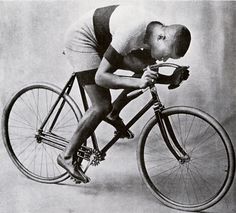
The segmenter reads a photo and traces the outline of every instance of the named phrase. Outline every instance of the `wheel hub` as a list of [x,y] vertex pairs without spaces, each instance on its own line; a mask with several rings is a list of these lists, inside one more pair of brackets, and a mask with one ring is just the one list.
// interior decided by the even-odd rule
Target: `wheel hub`
[[182,164],[189,163],[191,158],[190,157],[189,155],[184,155],[186,156],[182,156],[179,160],[179,163]]
[[37,143],[41,143],[42,142],[41,133],[42,132],[38,131],[35,133],[35,136]]

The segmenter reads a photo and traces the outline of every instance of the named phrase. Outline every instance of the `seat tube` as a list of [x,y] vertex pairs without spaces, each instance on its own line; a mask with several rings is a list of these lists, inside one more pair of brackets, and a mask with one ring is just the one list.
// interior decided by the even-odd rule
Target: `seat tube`
[[[84,108],[85,111],[87,111],[89,107],[88,104],[88,103],[85,92],[84,88],[83,88],[78,79],[78,75],[77,77],[77,81],[79,88],[79,89],[81,96],[82,101]],[[91,136],[92,141],[94,149],[100,150],[99,149],[96,136],[94,132]]]

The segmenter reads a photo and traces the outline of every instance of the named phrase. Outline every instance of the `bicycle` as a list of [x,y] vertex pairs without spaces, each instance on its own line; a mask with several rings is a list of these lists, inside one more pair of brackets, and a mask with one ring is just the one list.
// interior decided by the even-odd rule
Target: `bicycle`
[[[165,108],[160,101],[155,83],[145,90],[151,92],[151,99],[126,125],[126,131],[149,109],[153,106],[154,114],[145,125],[141,133],[137,148],[137,158],[139,171],[145,184],[155,197],[167,206],[176,209],[188,211],[199,211],[211,207],[222,199],[229,189],[233,181],[235,170],[235,158],[233,146],[228,135],[219,122],[208,114],[196,108],[184,106],[176,106]],[[58,155],[66,146],[82,115],[81,110],[70,95],[76,76],[74,72],[62,90],[53,84],[45,83],[38,83],[27,85],[15,94],[5,107],[2,119],[2,132],[5,146],[11,159],[20,171],[29,178],[36,181],[46,183],[58,183],[66,179],[70,176],[57,164],[56,159]],[[97,165],[104,160],[107,152],[121,136],[119,131],[103,148],[99,149],[95,134],[79,149],[75,158],[83,167],[85,173],[91,165]],[[157,70],[161,67],[179,68],[184,67],[171,63],[163,63],[150,66],[151,69]],[[89,108],[84,89],[78,82],[79,88],[85,111]],[[145,92],[138,89],[133,96],[135,98]]]

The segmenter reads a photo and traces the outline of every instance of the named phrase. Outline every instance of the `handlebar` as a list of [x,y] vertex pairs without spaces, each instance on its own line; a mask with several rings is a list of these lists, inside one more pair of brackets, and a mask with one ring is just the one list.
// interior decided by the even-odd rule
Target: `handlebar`
[[162,67],[170,67],[175,68],[175,69],[172,75],[171,74],[172,81],[168,87],[168,89],[174,89],[178,87],[179,87],[183,80],[187,80],[187,79],[189,75],[189,69],[188,71],[189,66],[181,66],[177,64],[171,63],[163,63],[159,64],[156,64],[149,66],[149,69],[156,71],[158,74],[159,72],[159,68]]
[[[177,69],[177,68],[185,70],[188,72],[188,70],[189,66],[181,66],[177,64],[173,63],[161,63],[159,64],[154,64],[149,66],[150,69],[155,71],[156,70],[158,74],[158,72],[160,67],[171,67]],[[155,83],[155,81],[153,84],[148,87],[144,89],[137,90],[130,92],[127,96],[130,98],[138,96],[143,93],[149,89],[154,87]],[[174,89],[178,87],[179,87],[180,83],[184,80],[187,80],[183,78],[179,78],[181,79],[177,79],[177,81],[175,81],[171,84],[170,84],[168,88],[170,89]],[[188,73],[187,75],[189,75]]]

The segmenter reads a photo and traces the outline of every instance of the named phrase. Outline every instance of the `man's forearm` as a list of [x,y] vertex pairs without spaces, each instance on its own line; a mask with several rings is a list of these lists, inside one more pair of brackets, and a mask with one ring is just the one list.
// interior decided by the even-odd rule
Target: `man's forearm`
[[116,89],[120,89],[131,88],[136,89],[140,88],[141,80],[140,78],[136,78],[125,76],[115,75],[110,73],[106,73],[101,76],[98,75],[97,74],[95,79],[97,84],[103,87],[107,88]]

